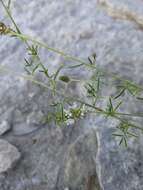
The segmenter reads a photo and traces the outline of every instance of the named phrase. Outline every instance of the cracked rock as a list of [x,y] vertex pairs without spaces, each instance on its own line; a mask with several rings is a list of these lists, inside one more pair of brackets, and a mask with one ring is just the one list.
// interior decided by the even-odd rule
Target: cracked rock
[[96,163],[97,145],[97,141],[96,134],[95,130],[92,130],[92,131],[84,135],[79,137],[69,148],[66,159],[65,164],[65,169],[64,180],[66,184],[69,188],[75,190],[73,189],[81,190],[79,189],[85,190],[89,189],[90,190],[99,190],[101,189],[99,183],[99,182],[96,171]]

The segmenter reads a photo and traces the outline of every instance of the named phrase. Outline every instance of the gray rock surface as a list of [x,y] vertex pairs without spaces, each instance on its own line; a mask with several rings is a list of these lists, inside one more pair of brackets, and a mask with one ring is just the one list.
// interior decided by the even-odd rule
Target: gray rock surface
[[2,135],[9,131],[11,128],[7,121],[5,120],[3,120],[0,124],[0,135]]
[[64,180],[67,186],[71,189],[80,189],[99,190],[100,188],[98,177],[96,171],[96,164],[97,144],[96,131],[92,130],[91,131],[91,132],[85,135],[78,137],[76,141],[70,146],[69,147],[66,157],[65,162],[64,176]]
[[[10,135],[6,137],[9,141],[14,143],[17,146],[19,146],[22,153],[22,157],[20,161],[17,165],[15,169],[10,171],[5,174],[1,175],[0,182],[0,188],[3,189],[3,188],[11,190],[15,189],[22,190],[28,189],[29,190],[43,190],[47,189],[51,190],[60,189],[58,190],[67,188],[75,190],[87,190],[87,187],[91,187],[96,190],[100,190],[99,185],[98,177],[96,173],[96,166],[95,162],[97,150],[97,146],[96,131],[84,132],[84,125],[77,124],[74,128],[58,128],[54,126],[47,126],[45,127],[37,133],[17,138],[13,137]],[[74,171],[74,166],[76,167]],[[88,156],[85,155],[88,153]]]
[[[0,175],[0,190],[44,190],[48,188],[48,190],[60,190],[71,187],[75,190],[80,188],[79,181],[85,178],[87,174],[80,173],[78,179],[70,184],[74,172],[82,171],[86,169],[87,162],[89,162],[89,169],[91,173],[86,180],[93,182],[93,189],[95,189],[95,183],[100,184],[101,189],[110,190],[143,190],[143,152],[142,148],[143,144],[142,137],[137,141],[133,141],[129,145],[128,149],[119,148],[116,142],[111,135],[117,123],[116,121],[107,119],[100,117],[89,116],[72,127],[62,128],[57,128],[54,126],[41,125],[38,115],[43,116],[47,113],[49,108],[48,104],[50,100],[49,95],[46,91],[24,80],[19,75],[24,72],[23,65],[25,54],[25,47],[17,40],[3,36],[0,40],[0,55],[1,65],[9,67],[17,73],[10,72],[0,75],[0,115],[4,114],[13,129],[3,137],[17,146],[22,153],[23,157],[15,169],[4,174]],[[102,1],[72,0],[63,1],[49,0],[32,1],[26,0],[16,1],[12,2],[13,14],[18,24],[25,33],[36,36],[46,42],[51,46],[62,49],[69,53],[82,58],[86,60],[88,56],[95,52],[97,53],[97,64],[105,69],[112,71],[142,84],[143,80],[142,74],[143,70],[143,42],[142,21],[142,0],[130,1],[120,1],[106,0]],[[44,50],[41,50],[42,59],[48,66],[51,71],[61,62],[71,63],[62,58]],[[130,111],[143,111],[140,102],[133,103],[131,100],[127,100],[124,107]],[[86,76],[87,71],[79,70],[70,74]],[[98,151],[93,135],[91,135],[92,130],[96,130],[98,142]],[[39,128],[36,127],[41,127],[41,129],[32,134],[21,136],[14,136],[27,133]],[[85,142],[79,140],[83,139],[85,134],[92,138],[90,143],[89,138],[85,138]],[[76,164],[79,170],[73,171],[72,164]],[[0,19],[4,18],[1,6]],[[86,163],[84,168],[81,161],[83,154],[84,156],[83,163]],[[77,155],[77,151],[81,149],[81,154]],[[87,148],[90,152],[87,156],[86,152]],[[86,190],[87,183],[82,186]],[[71,169],[67,169],[68,163],[69,165]],[[64,172],[68,170],[68,175]],[[79,89],[74,90],[78,93]],[[70,157],[69,162],[66,159]],[[4,19],[8,24],[8,20]],[[107,14],[108,12],[112,17]],[[91,145],[89,148],[88,143]]]
[[6,172],[13,167],[20,158],[20,153],[15,146],[11,145],[11,144],[4,140],[0,139],[0,173]]

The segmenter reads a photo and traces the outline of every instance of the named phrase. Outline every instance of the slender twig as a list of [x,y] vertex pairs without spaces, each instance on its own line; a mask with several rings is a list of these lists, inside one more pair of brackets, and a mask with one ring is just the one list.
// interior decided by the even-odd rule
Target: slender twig
[[7,6],[4,4],[3,0],[0,0],[0,1],[2,4],[7,14],[11,20],[15,27],[18,34],[19,33],[20,35],[21,32],[18,27],[10,12]]

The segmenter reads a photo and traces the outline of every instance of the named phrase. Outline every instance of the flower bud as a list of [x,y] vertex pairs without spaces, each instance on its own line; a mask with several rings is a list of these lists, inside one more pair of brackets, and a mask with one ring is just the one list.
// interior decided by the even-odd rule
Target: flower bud
[[60,76],[59,79],[60,80],[66,83],[67,83],[71,80],[70,79],[68,76],[62,75],[64,76]]

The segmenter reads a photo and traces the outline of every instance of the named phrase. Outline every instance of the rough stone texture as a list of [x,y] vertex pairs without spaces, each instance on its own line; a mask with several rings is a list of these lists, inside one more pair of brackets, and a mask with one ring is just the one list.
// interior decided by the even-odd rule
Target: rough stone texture
[[3,120],[0,124],[0,135],[2,135],[9,131],[11,127],[10,126],[6,120]]
[[11,144],[4,140],[0,139],[0,173],[6,172],[13,167],[16,162],[20,159],[20,153],[15,146],[11,145]]
[[[0,181],[0,189],[3,189],[3,187],[8,190],[18,189],[19,190],[26,190],[24,189],[33,190],[46,190],[44,189],[52,190],[68,188],[72,190],[87,190],[87,186],[93,185],[92,189],[100,190],[98,182],[98,179],[95,168],[96,166],[95,162],[97,150],[97,142],[95,129],[90,132],[84,132],[84,125],[80,126],[78,122],[74,128],[64,129],[53,126],[46,126],[41,130],[37,133],[17,138],[13,137],[9,134],[8,140],[19,146],[23,156],[21,160],[14,170],[12,170],[1,176]],[[76,165],[76,171],[71,168],[69,170],[68,166],[71,167],[71,163]],[[90,177],[92,177],[92,180],[89,184]],[[88,157],[86,155],[88,150]],[[72,152],[76,150],[76,153]],[[69,155],[71,155],[68,161]],[[77,179],[76,181],[73,179]]]
[[[82,139],[84,134],[90,133],[93,129],[97,131],[98,143],[98,151],[95,165],[92,159],[97,151],[97,146],[90,155],[84,154],[85,162],[89,159],[94,168],[96,167],[95,177],[89,180],[94,181],[97,173],[101,188],[107,190],[143,190],[143,156],[142,145],[143,147],[142,135],[139,141],[134,141],[130,143],[128,149],[119,148],[111,135],[117,123],[113,120],[108,120],[101,117],[96,117],[90,116],[84,120],[79,122],[76,126],[63,129],[57,128],[53,126],[44,126],[40,124],[39,117],[47,113],[49,100],[49,94],[41,88],[35,86],[19,77],[14,72],[8,75],[0,74],[0,114],[6,114],[10,124],[14,129],[3,137],[19,148],[23,156],[16,168],[0,176],[0,190],[46,190],[60,190],[68,188],[69,183],[65,184],[64,178],[68,181],[63,170],[66,156],[70,155],[75,159],[78,155],[71,150],[71,146],[76,150],[78,139]],[[32,1],[26,0],[17,1],[12,4],[12,9],[17,22],[25,33],[36,36],[46,42],[51,46],[59,48],[85,59],[95,51],[97,54],[97,64],[120,75],[131,79],[141,84],[143,81],[142,71],[143,73],[143,56],[142,52],[143,48],[143,33],[142,28],[138,25],[142,25],[142,0],[131,1],[116,1],[110,0],[106,1],[84,0],[69,0],[65,1],[49,0]],[[0,55],[1,65],[9,67],[19,74],[24,73],[22,61],[25,55],[24,46],[18,41],[3,36],[0,40]],[[40,53],[43,59],[52,71],[60,63],[65,61],[60,57],[43,50]],[[134,104],[131,100],[127,100],[124,107],[130,111],[143,111],[142,105],[138,101]],[[40,126],[42,129],[32,134],[19,137],[14,135],[29,133]],[[79,70],[70,74],[85,76],[86,72]],[[87,147],[88,139],[82,143],[83,152]],[[3,13],[1,8],[0,14],[0,18],[3,18]],[[109,17],[107,12],[113,16],[117,18]],[[68,173],[72,176],[72,169]],[[74,91],[79,93],[79,88]],[[82,163],[78,160],[79,166]],[[67,60],[66,64],[71,64]],[[82,153],[78,158],[81,159]],[[82,179],[85,177],[80,174]],[[90,146],[89,150],[93,150]],[[75,162],[72,160],[70,164]]]
[[66,156],[65,162],[64,177],[65,184],[71,189],[83,189],[96,190],[100,189],[100,186],[98,182],[98,178],[96,172],[96,159],[97,141],[96,134],[94,130],[92,131],[91,129],[91,132],[85,135],[81,136],[69,147],[68,152]]

